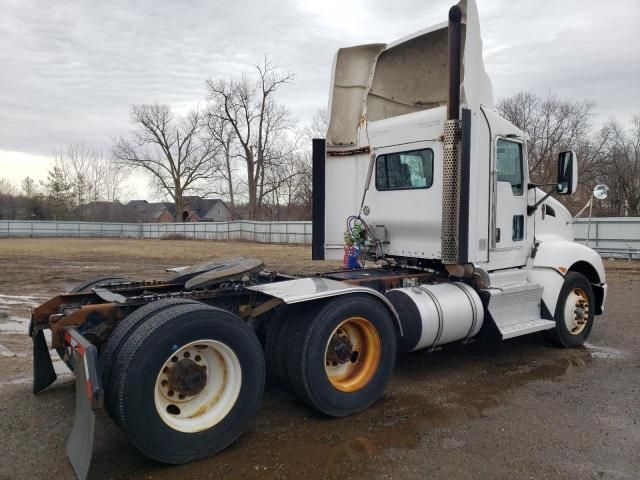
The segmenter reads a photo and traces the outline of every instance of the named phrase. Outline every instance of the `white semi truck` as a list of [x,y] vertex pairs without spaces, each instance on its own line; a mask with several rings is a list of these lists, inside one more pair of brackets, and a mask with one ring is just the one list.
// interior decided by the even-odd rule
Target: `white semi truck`
[[261,402],[266,376],[321,413],[338,418],[366,409],[383,395],[398,352],[437,348],[452,342],[465,342],[483,333],[507,339],[539,331],[560,347],[582,346],[605,305],[607,286],[602,261],[596,252],[573,241],[570,213],[550,193],[571,194],[577,189],[577,156],[571,151],[559,153],[557,184],[544,186],[532,184],[528,172],[526,135],[494,111],[491,84],[484,68],[477,10],[473,0],[463,0],[449,10],[449,20],[389,44],[372,44],[340,49],[335,58],[330,93],[330,118],[326,139],[313,141],[313,255],[315,259],[343,259],[353,268],[301,278],[265,270],[259,260],[233,258],[180,269],[167,281],[137,281],[109,277],[90,281],[33,309],[30,328],[34,349],[34,393],[40,392],[56,379],[44,331],[51,330],[51,345],[76,374],[76,414],[66,450],[79,478],[88,477],[95,424],[94,410],[104,407],[143,454],[165,463],[183,463],[221,451],[240,436]]

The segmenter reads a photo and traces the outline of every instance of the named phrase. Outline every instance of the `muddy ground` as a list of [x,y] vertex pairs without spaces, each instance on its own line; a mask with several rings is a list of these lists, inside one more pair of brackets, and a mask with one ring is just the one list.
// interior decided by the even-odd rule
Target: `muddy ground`
[[[640,264],[618,261],[608,262],[609,298],[605,315],[598,317],[587,347],[568,351],[549,346],[536,334],[503,342],[483,340],[430,353],[420,352],[400,357],[384,399],[367,411],[348,419],[325,419],[273,387],[268,388],[262,408],[243,436],[222,454],[188,465],[171,468],[143,458],[104,413],[99,414],[92,478],[161,479],[247,478],[318,479],[410,478],[475,479],[544,479],[549,478],[640,479]],[[65,441],[73,418],[74,382],[61,363],[56,362],[60,380],[37,397],[31,393],[30,342],[25,332],[29,307],[85,278],[103,274],[124,274],[139,278],[162,278],[164,267],[189,264],[197,260],[235,254],[263,258],[268,266],[300,272],[333,268],[335,263],[311,263],[309,248],[239,243],[137,240],[0,239],[0,345],[0,404],[0,479],[74,478],[65,456]]]

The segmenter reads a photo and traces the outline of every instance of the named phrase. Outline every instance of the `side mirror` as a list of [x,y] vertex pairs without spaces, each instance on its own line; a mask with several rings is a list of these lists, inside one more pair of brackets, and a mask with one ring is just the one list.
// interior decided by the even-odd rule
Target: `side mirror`
[[596,199],[601,200],[603,200],[607,198],[609,192],[609,188],[607,185],[603,184],[598,184],[600,185],[596,185],[593,191],[593,195]]
[[577,156],[574,151],[566,151],[560,153],[558,157],[558,168],[557,191],[558,194],[571,194],[575,192],[577,188],[578,173]]

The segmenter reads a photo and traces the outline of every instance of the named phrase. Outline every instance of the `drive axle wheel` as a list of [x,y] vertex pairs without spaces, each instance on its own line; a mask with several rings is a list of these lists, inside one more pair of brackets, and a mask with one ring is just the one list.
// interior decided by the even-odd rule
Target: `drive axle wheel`
[[588,337],[593,326],[595,298],[591,284],[585,276],[576,272],[568,272],[565,277],[564,283],[559,295],[554,318],[557,326],[545,336],[554,343],[564,347],[574,347],[582,345]]
[[150,302],[136,310],[119,322],[100,352],[100,363],[102,371],[102,381],[105,392],[105,408],[117,424],[119,424],[118,417],[114,414],[114,405],[117,403],[115,389],[111,388],[112,381],[111,380],[114,363],[122,347],[127,340],[137,328],[155,315],[164,310],[180,305],[199,305],[204,307],[205,304],[188,299],[175,298],[177,299],[163,299]]
[[333,332],[327,346],[325,356],[325,371],[330,382],[337,389],[344,392],[350,392],[357,391],[369,382],[375,373],[379,363],[381,354],[381,345],[380,338],[376,329],[368,320],[360,317],[352,317],[342,322]]
[[242,378],[242,371],[237,355],[226,345],[215,340],[201,339],[187,344],[169,356],[157,375],[154,397],[156,410],[161,419],[173,429],[183,432],[191,433],[211,428],[224,418],[235,404],[239,396]]
[[377,300],[367,295],[353,295],[331,299],[307,310],[308,314],[289,318],[286,342],[289,347],[286,356],[288,378],[297,396],[315,409],[329,416],[342,417],[366,409],[382,396],[393,369],[396,352],[396,336],[392,318],[384,306]]
[[115,402],[113,414],[138,449],[147,456],[161,462],[179,464],[219,452],[239,437],[255,414],[262,399],[265,379],[264,353],[254,331],[239,318],[230,312],[202,304],[184,304],[164,309],[138,326],[123,344],[113,366],[111,389]]

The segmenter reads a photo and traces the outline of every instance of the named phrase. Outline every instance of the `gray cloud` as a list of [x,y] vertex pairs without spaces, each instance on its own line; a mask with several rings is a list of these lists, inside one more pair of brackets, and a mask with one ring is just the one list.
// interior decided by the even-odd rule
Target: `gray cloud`
[[[295,83],[282,92],[282,100],[288,103],[296,116],[307,122],[317,108],[326,105],[331,62],[336,49],[345,45],[393,40],[425,26],[445,19],[450,1],[345,1],[277,0],[221,2],[217,1],[169,2],[165,0],[101,2],[0,0],[3,13],[0,23],[0,92],[0,149],[48,155],[57,147],[80,139],[108,151],[111,137],[128,132],[128,108],[133,103],[165,101],[181,111],[205,101],[204,78],[236,76],[252,68],[266,52],[283,68],[296,74]],[[640,84],[639,31],[634,23],[640,16],[640,4],[631,0],[514,2],[480,0],[479,4],[485,48],[486,63],[499,98],[524,88],[541,93],[551,90],[565,97],[594,99],[603,118],[616,115],[625,120],[640,109]]]

